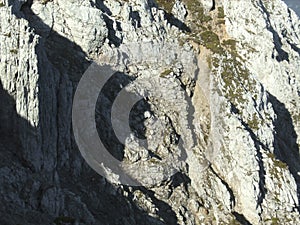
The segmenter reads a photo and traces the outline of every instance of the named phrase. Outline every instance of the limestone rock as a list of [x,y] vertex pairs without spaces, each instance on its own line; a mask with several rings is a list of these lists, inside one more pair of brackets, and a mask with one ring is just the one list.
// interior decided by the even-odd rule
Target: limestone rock
[[200,0],[200,1],[204,8],[208,11],[212,10],[215,4],[215,0]]
[[[168,13],[151,0],[80,1],[76,0],[33,1],[13,0],[0,3],[0,165],[0,224],[233,224],[299,224],[300,162],[299,152],[300,140],[300,50],[299,42],[300,24],[299,17],[280,0],[268,1],[257,0],[231,1],[156,1],[172,9]],[[95,119],[99,136],[114,157],[127,163],[124,169],[144,186],[128,186],[120,184],[119,175],[110,169],[109,165],[100,165],[106,172],[105,178],[93,171],[85,161],[77,147],[72,130],[72,111],[73,97],[81,77],[92,61],[115,66],[119,72],[110,79],[99,95],[95,111]],[[119,94],[127,92],[143,96],[142,101],[135,105],[129,114],[122,113],[115,121],[120,134],[112,129],[113,104]],[[132,133],[127,135],[128,125]],[[121,116],[130,117],[129,122]]]

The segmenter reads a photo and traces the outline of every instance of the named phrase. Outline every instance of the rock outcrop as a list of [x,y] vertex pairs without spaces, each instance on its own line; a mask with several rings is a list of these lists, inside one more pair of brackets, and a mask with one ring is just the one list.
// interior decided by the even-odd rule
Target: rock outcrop
[[[93,1],[80,0],[5,0],[0,6],[0,154],[0,224],[221,224],[300,224],[300,156],[300,19],[282,0],[207,1],[178,0],[174,1],[131,0]],[[110,171],[109,165],[102,165],[108,172],[105,178],[97,174],[85,161],[77,147],[72,128],[72,105],[75,92],[81,77],[93,62],[118,65],[119,74],[113,76],[99,93],[95,119],[99,135],[103,143],[114,157],[127,163],[127,172],[144,186],[128,186],[120,184],[118,175]],[[129,125],[135,134],[127,137],[122,135],[123,123],[119,125],[122,144],[112,127],[111,119],[113,104],[119,93],[124,90],[141,95],[145,98],[135,105],[129,116]],[[148,145],[141,145],[140,138],[146,138]]]

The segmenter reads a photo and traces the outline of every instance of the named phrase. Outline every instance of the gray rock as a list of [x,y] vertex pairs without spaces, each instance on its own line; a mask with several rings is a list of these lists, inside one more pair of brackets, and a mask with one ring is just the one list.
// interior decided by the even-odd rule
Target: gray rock
[[[7,224],[174,224],[227,224],[231,223],[272,224],[299,224],[299,204],[300,88],[299,18],[281,1],[200,1],[206,15],[211,17],[205,21],[193,17],[197,7],[191,9],[185,1],[176,1],[172,10],[173,17],[158,9],[152,0],[106,1],[37,1],[6,1],[0,7],[0,136],[0,224]],[[109,82],[106,91],[99,95],[95,118],[99,135],[116,158],[121,157],[127,164],[125,168],[130,175],[142,183],[145,187],[127,187],[119,184],[119,176],[109,169],[109,165],[101,165],[107,173],[106,179],[93,171],[82,157],[74,139],[72,128],[72,101],[78,82],[92,61],[114,65],[122,74]],[[137,135],[121,136],[125,141],[123,148],[110,125],[110,108],[120,90],[144,95],[145,104],[136,105],[131,125]],[[214,32],[219,38],[216,51],[211,33],[204,44],[205,32]],[[148,143],[141,141],[138,135],[145,136]],[[190,33],[183,29],[184,25],[191,29]],[[125,127],[120,123],[120,129]]]

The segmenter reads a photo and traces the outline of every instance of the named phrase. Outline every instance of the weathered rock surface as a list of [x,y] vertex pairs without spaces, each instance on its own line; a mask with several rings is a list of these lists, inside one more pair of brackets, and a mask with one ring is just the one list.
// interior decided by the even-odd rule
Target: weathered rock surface
[[[0,7],[0,155],[0,224],[256,224],[299,224],[300,164],[299,150],[300,140],[300,22],[296,14],[281,1],[246,0],[242,1],[157,1],[135,0],[124,1],[32,0],[6,0]],[[120,74],[114,77],[99,96],[96,114],[98,132],[113,155],[129,163],[128,172],[137,179],[141,179],[145,187],[129,187],[108,181],[116,181],[114,173],[106,180],[91,169],[81,156],[74,139],[71,122],[73,97],[79,80],[92,61],[103,63],[119,63]],[[149,96],[136,105],[131,115],[130,125],[136,134],[126,139],[125,147],[117,139],[110,123],[110,109],[117,95],[126,85],[127,91]],[[184,151],[187,156],[185,162],[177,165],[176,160]],[[140,137],[147,137],[148,146],[139,146]],[[175,163],[179,172],[170,177]],[[121,56],[119,52],[127,52],[127,57]],[[141,177],[140,169],[145,176]]]

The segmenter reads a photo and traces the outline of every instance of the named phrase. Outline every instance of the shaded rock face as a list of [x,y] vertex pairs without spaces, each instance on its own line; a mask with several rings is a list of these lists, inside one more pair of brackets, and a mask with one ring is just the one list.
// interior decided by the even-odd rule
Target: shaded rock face
[[[8,0],[0,8],[0,105],[0,155],[0,224],[284,224],[299,224],[299,204],[300,182],[299,178],[300,112],[300,48],[299,44],[300,24],[297,15],[281,1],[162,1],[79,1],[75,0],[33,1]],[[133,44],[139,47],[139,52],[128,52],[128,57],[135,58],[135,63],[121,62],[118,75],[106,85],[106,89],[99,95],[95,118],[99,134],[114,157],[132,163],[131,171],[143,170],[150,180],[146,179],[145,186],[132,187],[118,184],[115,174],[108,173],[106,179],[93,171],[81,156],[74,139],[72,128],[72,104],[74,93],[82,75],[93,61],[103,63],[119,61],[118,49]],[[149,97],[135,106],[130,116],[130,127],[137,135],[126,138],[126,145],[121,145],[115,137],[110,122],[110,109],[117,94],[126,84],[129,91],[140,93],[149,90],[164,97]],[[174,156],[186,151],[185,161],[174,175],[161,178],[159,183],[151,182],[159,174],[151,167],[170,155]],[[172,47],[158,60],[152,60],[163,44]],[[149,141],[146,149],[138,145],[137,138],[145,138]],[[163,138],[160,143],[152,134],[164,130]],[[180,51],[182,55],[177,57],[173,48]],[[185,145],[180,146],[179,138],[184,139]],[[132,173],[135,178],[145,179],[138,174]],[[161,123],[154,123],[150,119],[160,119]],[[139,56],[148,60],[138,61]]]

